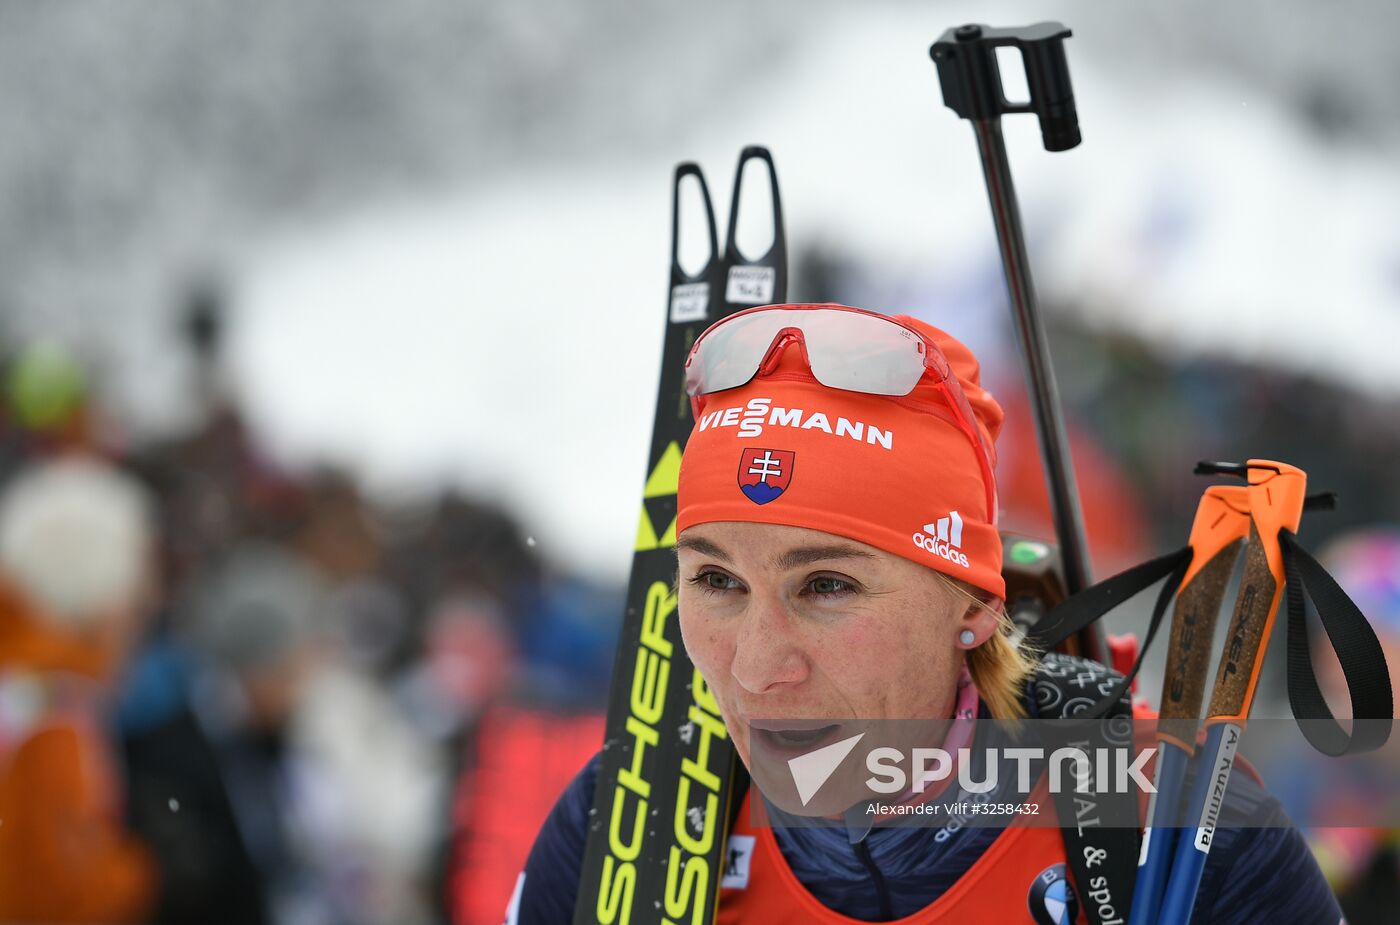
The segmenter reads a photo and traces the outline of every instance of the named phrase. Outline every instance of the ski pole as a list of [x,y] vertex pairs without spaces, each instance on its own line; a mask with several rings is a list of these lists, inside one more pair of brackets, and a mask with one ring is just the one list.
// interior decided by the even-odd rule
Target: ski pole
[[1214,684],[1206,721],[1207,739],[1201,754],[1200,769],[1188,803],[1186,820],[1197,820],[1178,842],[1158,922],[1164,925],[1188,925],[1217,825],[1234,758],[1254,699],[1263,658],[1286,583],[1281,531],[1297,532],[1305,501],[1306,474],[1297,467],[1275,461],[1252,459],[1246,465],[1218,464],[1210,468],[1219,473],[1247,474],[1251,527],[1244,571]]
[[1177,836],[1176,817],[1185,772],[1195,749],[1195,743],[1216,621],[1230,577],[1251,529],[1247,487],[1214,485],[1204,490],[1188,540],[1193,555],[1175,604],[1161,699],[1157,735],[1158,748],[1154,780],[1155,791],[1149,800],[1129,925],[1151,925],[1156,921]]
[[[1034,112],[1039,117],[1045,149],[1057,152],[1075,147],[1081,139],[1063,43],[1072,33],[1058,22],[1046,22],[1022,28],[999,29],[973,24],[947,30],[931,48],[946,105],[972,124],[979,151],[1015,324],[1027,375],[1041,454],[1046,471],[1052,514],[1070,595],[1089,587],[1090,573],[1079,496],[1051,360],[1035,294],[1020,215],[1001,128],[1002,114]],[[995,49],[1004,46],[1019,47],[1025,61],[1030,101],[1015,105],[1004,99]],[[1109,655],[1101,627],[1091,625],[1078,639],[1084,655],[1108,665]]]

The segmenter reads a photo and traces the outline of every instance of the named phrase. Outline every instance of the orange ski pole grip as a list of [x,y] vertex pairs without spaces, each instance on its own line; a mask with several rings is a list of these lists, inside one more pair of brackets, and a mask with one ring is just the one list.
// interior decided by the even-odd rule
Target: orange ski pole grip
[[1298,531],[1306,493],[1306,472],[1294,466],[1272,460],[1252,459],[1248,463],[1248,495],[1252,520],[1243,576],[1220,662],[1208,712],[1207,724],[1234,722],[1242,724],[1248,717],[1257,686],[1263,658],[1285,586],[1283,553],[1279,541],[1280,530]]
[[1177,745],[1189,755],[1193,753],[1203,700],[1216,621],[1235,565],[1248,539],[1251,526],[1248,486],[1214,485],[1204,490],[1188,540],[1193,554],[1175,603],[1160,705],[1157,739]]

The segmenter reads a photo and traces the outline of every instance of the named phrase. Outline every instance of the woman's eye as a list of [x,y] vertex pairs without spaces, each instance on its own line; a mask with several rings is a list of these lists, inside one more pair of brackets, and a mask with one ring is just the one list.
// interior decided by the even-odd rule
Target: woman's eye
[[[713,570],[704,570],[686,579],[687,583],[699,589],[707,595],[742,590],[744,585],[735,578],[725,573]],[[819,576],[809,579],[806,586],[811,594],[823,599],[829,600],[843,598],[856,592],[857,588],[854,582],[832,576]]]
[[848,581],[830,576],[817,576],[811,580],[810,585],[814,593],[823,597],[837,597],[854,592],[854,585]]
[[738,586],[738,581],[723,573],[711,570],[707,570],[687,579],[688,583],[699,588],[706,593],[712,593],[733,590]]

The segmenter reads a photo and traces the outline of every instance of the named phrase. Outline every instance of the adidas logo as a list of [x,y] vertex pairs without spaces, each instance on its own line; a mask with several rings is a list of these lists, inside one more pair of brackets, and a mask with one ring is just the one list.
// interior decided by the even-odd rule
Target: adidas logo
[[913,542],[918,546],[949,561],[966,568],[970,568],[969,560],[961,550],[963,521],[959,513],[955,510],[936,521],[923,525],[922,530],[912,534]]

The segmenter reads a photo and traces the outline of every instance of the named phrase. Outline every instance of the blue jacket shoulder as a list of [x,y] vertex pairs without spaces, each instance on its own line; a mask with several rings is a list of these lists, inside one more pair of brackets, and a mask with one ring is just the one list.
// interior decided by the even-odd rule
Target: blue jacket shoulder
[[601,753],[589,760],[563,792],[538,833],[507,915],[507,925],[545,925],[571,921],[578,891],[586,840],[588,819],[593,800]]

